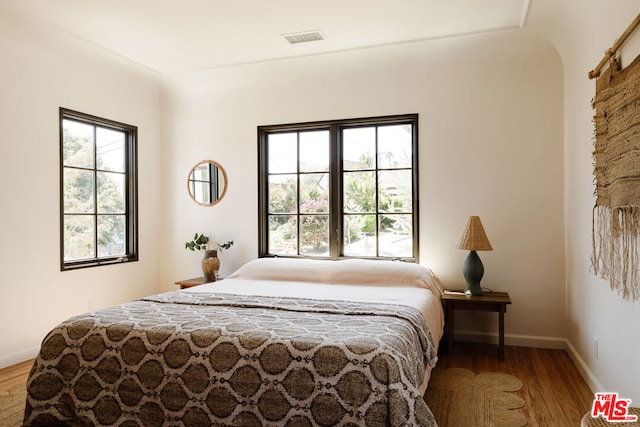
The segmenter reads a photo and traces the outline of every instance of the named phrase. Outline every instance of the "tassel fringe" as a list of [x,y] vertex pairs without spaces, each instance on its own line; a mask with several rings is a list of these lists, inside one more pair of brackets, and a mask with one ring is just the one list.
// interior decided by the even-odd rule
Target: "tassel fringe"
[[592,228],[592,247],[591,266],[594,273],[609,282],[611,289],[616,291],[626,300],[630,299],[634,301],[640,300],[640,275],[638,271],[640,239],[640,207],[610,208],[606,206],[595,206],[593,211]]

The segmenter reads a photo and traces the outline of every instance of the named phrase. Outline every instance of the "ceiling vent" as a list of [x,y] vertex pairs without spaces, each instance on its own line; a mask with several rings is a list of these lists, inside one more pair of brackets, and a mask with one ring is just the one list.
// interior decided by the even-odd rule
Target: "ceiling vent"
[[313,31],[307,31],[298,33],[286,34],[282,36],[291,44],[295,44],[311,42],[325,40],[322,34],[318,29]]

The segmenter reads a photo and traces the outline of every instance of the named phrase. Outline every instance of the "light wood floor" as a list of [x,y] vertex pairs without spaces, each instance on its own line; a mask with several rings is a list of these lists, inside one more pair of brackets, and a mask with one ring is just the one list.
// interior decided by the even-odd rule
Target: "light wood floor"
[[[497,346],[482,344],[455,342],[453,355],[444,354],[439,356],[439,361],[435,369],[445,369],[451,367],[466,368],[476,373],[487,372],[503,372],[517,377],[523,381],[524,386],[518,393],[526,402],[525,407],[521,409],[527,418],[531,427],[556,427],[579,426],[581,418],[590,410],[594,396],[566,352],[562,350],[554,350],[506,346],[505,351],[505,361],[500,362],[497,357]],[[32,360],[0,370],[0,394],[7,394],[8,390],[19,383],[25,383],[33,361]]]
[[16,385],[22,383],[26,383],[27,378],[34,361],[34,359],[9,367],[0,370],[0,395],[7,395],[9,390]]
[[440,355],[435,369],[444,369],[453,367],[470,369],[477,374],[483,372],[501,372],[512,375],[523,381],[523,388],[517,393],[527,402],[521,410],[527,418],[531,427],[557,427],[580,426],[582,417],[591,410],[594,396],[566,351],[560,350],[505,346],[505,361],[499,362],[497,355],[497,345],[478,344],[459,342],[455,342],[453,355]]

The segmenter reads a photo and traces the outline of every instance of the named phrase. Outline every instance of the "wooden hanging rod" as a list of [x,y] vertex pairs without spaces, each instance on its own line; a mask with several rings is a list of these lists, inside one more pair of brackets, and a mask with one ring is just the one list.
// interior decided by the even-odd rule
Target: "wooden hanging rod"
[[640,23],[640,14],[634,19],[634,20],[627,28],[623,34],[617,39],[612,47],[606,51],[604,56],[595,68],[595,69],[589,72],[588,75],[589,79],[593,79],[598,77],[602,68],[607,64],[611,58],[615,56],[616,52],[636,28]]

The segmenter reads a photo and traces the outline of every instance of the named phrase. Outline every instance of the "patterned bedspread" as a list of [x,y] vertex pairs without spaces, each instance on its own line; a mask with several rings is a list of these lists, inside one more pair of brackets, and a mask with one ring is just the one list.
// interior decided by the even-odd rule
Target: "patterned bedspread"
[[62,323],[47,335],[30,374],[24,426],[57,425],[178,426],[407,426],[433,426],[436,422],[418,390],[426,366],[435,364],[436,357],[431,336],[421,314],[413,308],[397,305],[244,296],[176,291],[158,295],[75,317]]

